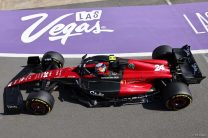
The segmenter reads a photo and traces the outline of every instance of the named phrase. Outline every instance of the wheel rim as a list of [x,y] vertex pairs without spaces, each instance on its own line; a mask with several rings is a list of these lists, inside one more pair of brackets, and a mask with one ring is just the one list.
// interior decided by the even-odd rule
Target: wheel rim
[[42,115],[46,114],[51,111],[51,109],[49,105],[44,101],[37,99],[32,99],[31,101],[27,102],[27,107],[31,113],[38,115]]
[[178,95],[174,96],[171,98],[166,102],[166,106],[168,109],[175,110],[179,110],[184,108],[188,106],[192,101],[192,100],[189,96],[185,95]]

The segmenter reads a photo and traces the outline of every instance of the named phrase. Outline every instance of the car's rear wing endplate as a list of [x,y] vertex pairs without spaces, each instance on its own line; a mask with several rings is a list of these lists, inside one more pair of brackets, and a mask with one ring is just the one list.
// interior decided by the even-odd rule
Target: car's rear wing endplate
[[181,75],[182,75],[184,80],[189,84],[196,84],[201,82],[205,77],[206,76],[203,76],[200,70],[198,65],[195,60],[191,52],[190,47],[191,46],[186,45],[181,48],[173,48],[173,53],[175,61],[181,71]]

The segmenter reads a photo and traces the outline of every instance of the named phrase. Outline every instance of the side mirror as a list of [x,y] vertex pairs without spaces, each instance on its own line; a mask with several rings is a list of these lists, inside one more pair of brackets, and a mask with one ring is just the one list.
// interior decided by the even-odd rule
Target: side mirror
[[28,56],[27,65],[39,65],[40,64],[40,60],[38,56],[31,56],[33,57],[29,57]]
[[85,54],[82,58],[83,61],[87,56],[87,54]]

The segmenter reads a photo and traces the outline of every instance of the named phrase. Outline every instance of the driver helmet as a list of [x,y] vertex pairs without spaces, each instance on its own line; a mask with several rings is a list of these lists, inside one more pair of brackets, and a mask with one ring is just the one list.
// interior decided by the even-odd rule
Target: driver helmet
[[96,64],[95,68],[95,72],[99,74],[101,74],[105,73],[107,68],[105,64],[103,63],[100,63]]

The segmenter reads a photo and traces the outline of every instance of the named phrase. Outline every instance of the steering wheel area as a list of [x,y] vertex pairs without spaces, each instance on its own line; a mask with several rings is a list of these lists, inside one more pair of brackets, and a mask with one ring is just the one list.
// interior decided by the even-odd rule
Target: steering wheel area
[[89,74],[88,75],[98,76],[96,72],[94,71],[88,70],[90,69],[86,67],[88,63],[89,64],[96,64],[100,62],[96,61],[91,62],[93,61],[90,61],[83,63],[82,66],[83,75]]

